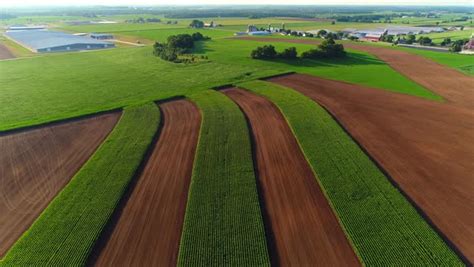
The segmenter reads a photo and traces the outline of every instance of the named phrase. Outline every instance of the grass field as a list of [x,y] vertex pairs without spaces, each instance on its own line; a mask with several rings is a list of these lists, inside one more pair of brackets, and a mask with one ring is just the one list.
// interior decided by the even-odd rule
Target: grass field
[[119,122],[106,140],[95,153],[44,211],[30,228],[9,251],[5,257],[0,263],[1,266],[22,266],[45,265],[57,266],[72,265],[84,265],[92,248],[117,205],[138,167],[158,128],[160,117],[159,110],[155,104],[150,103],[142,106],[126,108]]
[[[187,65],[170,63],[153,56],[151,47],[133,47],[81,53],[66,53],[0,62],[0,81],[1,86],[0,113],[0,130],[35,124],[124,106],[179,95],[184,95],[218,85],[253,79],[291,70],[298,71],[335,79],[362,84],[374,87],[436,99],[435,95],[396,72],[383,62],[363,53],[351,53],[347,59],[332,61],[305,61],[289,62],[281,61],[275,62],[252,60],[249,55],[251,50],[262,44],[253,42],[225,39],[217,39],[201,43],[196,50],[196,54],[206,54],[210,61]],[[154,39],[164,39],[167,35],[179,31],[149,35]],[[311,46],[297,45],[299,52],[312,48]],[[279,50],[291,45],[285,44],[275,44]]]
[[462,263],[437,234],[430,227],[411,205],[392,185],[384,175],[337,123],[323,108],[311,100],[293,90],[262,81],[253,81],[238,85],[268,98],[278,106],[288,121],[296,137],[310,164],[316,173],[318,181],[324,190],[361,259],[368,266],[385,266],[389,265],[408,266],[439,266],[443,265],[456,266],[462,266]]
[[262,217],[257,192],[256,178],[254,174],[250,142],[247,126],[243,115],[237,106],[230,100],[220,93],[211,90],[192,95],[191,99],[196,102],[202,112],[202,124],[188,200],[185,220],[180,247],[179,260],[179,266],[258,266],[269,265],[269,260]]

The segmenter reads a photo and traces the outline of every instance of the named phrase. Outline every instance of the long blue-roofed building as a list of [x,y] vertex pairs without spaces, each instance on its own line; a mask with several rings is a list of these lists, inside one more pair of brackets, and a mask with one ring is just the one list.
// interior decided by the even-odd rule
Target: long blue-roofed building
[[115,47],[115,44],[108,42],[95,39],[85,36],[78,36],[58,31],[40,30],[9,30],[4,34],[9,38],[31,50],[38,53],[51,52],[64,52],[69,51],[90,50],[111,48]]

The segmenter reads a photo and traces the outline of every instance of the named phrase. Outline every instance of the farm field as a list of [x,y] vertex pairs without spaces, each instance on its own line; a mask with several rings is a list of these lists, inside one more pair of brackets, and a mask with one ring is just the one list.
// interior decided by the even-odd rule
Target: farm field
[[124,266],[136,264],[144,266],[171,266],[176,265],[179,245],[194,157],[200,124],[200,113],[194,104],[185,100],[178,100],[159,104],[162,111],[161,118],[164,122],[159,134],[159,138],[140,176],[131,188],[130,195],[125,198],[123,208],[119,208],[119,212],[116,219],[112,219],[110,235],[102,235],[103,248],[96,249],[97,258],[90,263],[95,266]]
[[398,190],[394,187],[383,173],[325,110],[314,101],[289,88],[262,81],[252,81],[239,84],[239,86],[268,98],[279,108],[291,127],[308,161],[315,172],[316,177],[347,233],[363,263],[367,266],[384,265],[396,265],[400,266],[417,265],[460,265],[461,263],[457,257],[437,234],[424,220]]
[[270,81],[292,88],[313,99],[329,110],[353,137],[387,172],[396,184],[423,212],[429,219],[465,256],[469,261],[473,261],[473,236],[468,229],[473,229],[474,210],[467,204],[472,202],[471,190],[473,185],[470,173],[474,170],[474,166],[470,159],[474,157],[474,149],[473,145],[474,113],[471,109],[462,108],[452,105],[424,100],[404,95],[391,93],[339,82],[326,80],[305,75],[293,75],[270,79]]
[[[382,61],[362,52],[350,52],[348,58],[335,61],[322,61],[306,60],[297,64],[286,61],[277,62],[253,60],[249,57],[250,51],[256,47],[258,43],[239,40],[218,39],[202,43],[196,47],[196,54],[204,54],[209,57],[209,61],[186,65],[173,64],[152,56],[150,47],[133,47],[83,53],[66,53],[7,61],[0,61],[0,71],[5,75],[0,75],[0,92],[4,97],[0,98],[0,129],[8,129],[91,113],[180,95],[185,95],[198,91],[206,90],[213,86],[258,78],[289,71],[296,71],[365,85],[373,87],[436,99],[440,97],[409,80],[392,69]],[[295,44],[299,51],[309,50],[312,46]],[[283,49],[289,45],[275,43],[278,49]],[[62,71],[64,65],[68,65],[68,72]],[[376,78],[369,73],[379,73]],[[27,77],[20,73],[28,73]]]
[[[471,266],[474,262],[474,184],[472,180],[474,151],[474,64],[472,55],[410,49],[382,43],[337,40],[344,48],[316,38],[279,35],[235,37],[234,33],[256,27],[282,27],[293,30],[305,30],[358,28],[365,29],[389,26],[432,26],[465,25],[462,35],[470,31],[471,11],[460,7],[267,5],[263,6],[130,6],[33,7],[5,8],[0,14],[0,151],[0,242],[0,266],[122,266],[139,265],[182,266]],[[71,51],[71,35],[47,45],[64,52],[36,53],[5,37],[7,31],[35,31],[40,24],[53,31],[64,31],[81,36],[85,43],[73,43],[85,51]],[[93,32],[112,34],[117,47],[92,51],[85,38],[112,38],[86,34]],[[220,26],[204,25],[212,21]],[[29,30],[18,26],[36,26]]]
[[0,257],[4,256],[7,251],[20,236],[27,230],[49,203],[63,188],[77,171],[87,160],[106,137],[113,128],[120,116],[120,112],[116,112],[69,122],[59,123],[34,129],[27,129],[16,132],[0,134],[0,147],[2,152],[0,156],[0,193],[2,201],[0,203]]
[[235,103],[224,95],[213,90],[209,90],[193,94],[188,97],[197,104],[202,114],[202,122],[200,135],[189,193],[184,226],[181,240],[178,265],[183,266],[198,265],[202,266],[215,265],[270,266],[270,262],[265,231],[254,172],[250,140],[247,126],[244,116]]
[[52,201],[39,217],[14,245],[0,262],[0,266],[63,265],[85,265],[89,254],[134,175],[157,130],[160,116],[159,111],[155,104],[150,103],[140,106],[133,106],[125,108],[122,116],[117,124],[105,141],[72,179],[69,183]]
[[359,261],[337,220],[317,182],[312,171],[300,149],[297,142],[283,117],[272,103],[261,97],[236,88],[230,88],[222,91],[239,105],[248,118],[254,140],[256,170],[261,190],[260,191],[268,218],[274,252],[273,259],[275,263],[283,266],[296,265],[301,266],[314,264],[332,266],[359,266]]
[[15,57],[8,48],[4,45],[0,43],[0,60],[5,59],[13,58]]
[[[474,82],[474,77],[470,77],[452,69],[436,64],[431,61],[419,56],[397,50],[390,49],[374,46],[368,46],[356,44],[350,44],[346,43],[345,45],[350,48],[367,52],[376,56],[391,66],[395,70],[428,89],[444,97],[447,102],[460,106],[470,108],[474,108],[474,91],[471,89]],[[313,44],[317,44],[318,41],[298,39],[300,40],[282,39],[275,39],[283,42]],[[269,41],[276,41],[274,39],[249,37],[244,40]]]

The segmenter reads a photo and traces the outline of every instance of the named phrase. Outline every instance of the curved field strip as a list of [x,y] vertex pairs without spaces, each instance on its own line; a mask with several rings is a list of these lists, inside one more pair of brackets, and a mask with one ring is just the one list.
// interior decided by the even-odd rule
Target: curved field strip
[[474,262],[474,189],[474,162],[474,111],[442,103],[438,103],[400,94],[396,94],[355,85],[304,75],[298,74],[270,79],[270,81],[292,88],[318,102],[329,110],[361,145],[389,174],[393,180],[401,189],[423,212],[434,225],[470,262]]
[[113,128],[120,116],[120,112],[116,112],[78,120],[58,123],[33,129],[28,129],[0,135],[0,258],[4,256],[7,251],[19,237],[23,234],[50,202],[69,181],[103,141]]
[[178,266],[269,266],[270,262],[266,243],[264,226],[257,191],[257,186],[252,161],[251,146],[247,126],[243,115],[238,106],[225,96],[213,90],[203,92],[189,96],[199,107],[202,112],[202,123],[187,205],[184,226],[181,240]]
[[284,118],[276,107],[270,102],[264,98],[240,89],[232,88],[222,91],[239,105],[247,116],[249,120],[255,140],[255,154],[257,165],[258,176],[271,230],[274,238],[277,262],[283,266],[309,266],[313,265],[330,266],[360,266],[359,261],[339,224],[338,220],[334,214],[316,180],[313,172],[300,149],[298,144]]
[[293,130],[309,162],[312,166],[322,187],[329,198],[348,235],[351,239],[363,262],[368,266],[420,266],[463,265],[457,257],[437,234],[424,220],[404,197],[389,181],[385,176],[351,138],[325,110],[315,102],[293,90],[270,83],[261,81],[256,81],[238,85],[267,97],[279,107]]
[[[456,105],[469,108],[474,109],[474,77],[466,75],[456,70],[439,64],[422,56],[399,50],[374,46],[351,43],[343,43],[346,48],[364,51],[372,54],[384,61],[397,71],[426,88],[442,96],[449,102]],[[273,42],[284,42],[293,43],[312,44],[317,45],[321,41],[300,39],[285,39],[271,38],[239,37],[239,39]]]
[[123,208],[105,245],[99,254],[94,266],[129,266],[133,265],[146,266],[176,266],[178,251],[184,217],[189,186],[201,119],[199,111],[194,104],[186,100],[177,100],[161,104],[163,124],[158,141],[146,165]]
[[155,104],[150,103],[146,105],[126,108],[118,123],[106,140],[59,194],[48,206],[29,229],[12,247],[1,262],[0,266],[61,266],[84,265],[91,250],[130,181],[134,175],[158,127],[159,119],[159,111]]
[[15,57],[8,48],[4,45],[0,43],[0,60],[5,59],[15,58]]

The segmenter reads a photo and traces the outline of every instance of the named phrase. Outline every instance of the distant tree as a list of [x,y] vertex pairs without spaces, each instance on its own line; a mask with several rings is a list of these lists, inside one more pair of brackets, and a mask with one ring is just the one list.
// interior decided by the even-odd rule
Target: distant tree
[[296,47],[291,47],[283,50],[283,52],[279,53],[278,52],[278,57],[284,59],[296,59],[297,57],[297,52]]
[[432,42],[431,38],[430,38],[426,36],[421,36],[420,38],[419,36],[418,43],[421,45],[428,46],[426,45],[431,45],[432,43]]
[[272,59],[276,57],[277,53],[274,46],[272,45],[265,45],[262,47],[258,47],[254,50],[251,53],[251,57],[254,59]]
[[204,22],[199,20],[194,19],[194,21],[193,19],[189,26],[193,28],[203,28],[204,26]]
[[407,37],[406,42],[408,44],[413,44],[416,40],[416,36],[411,34],[410,33]]
[[439,44],[442,46],[446,46],[451,44],[452,42],[451,38],[447,37],[449,38],[444,38],[442,42]]
[[175,49],[182,50],[180,51],[185,52],[188,50],[193,48],[194,46],[194,41],[192,36],[188,34],[180,34],[176,35],[173,35],[168,37],[168,46]]
[[313,59],[321,59],[332,58],[345,57],[346,53],[342,44],[336,44],[334,40],[330,38],[325,40],[318,46],[318,49],[312,49],[308,51],[306,51],[301,54],[302,58]]
[[334,25],[337,23],[334,21],[332,21],[331,24]]
[[462,45],[460,43],[454,42],[456,43],[453,43],[450,49],[451,52],[460,52],[462,49]]
[[319,36],[317,37],[322,37],[326,36],[327,32],[326,30],[322,29],[323,30],[319,30],[317,34]]

